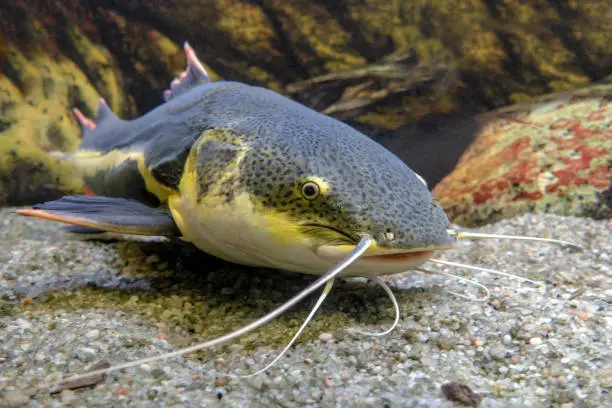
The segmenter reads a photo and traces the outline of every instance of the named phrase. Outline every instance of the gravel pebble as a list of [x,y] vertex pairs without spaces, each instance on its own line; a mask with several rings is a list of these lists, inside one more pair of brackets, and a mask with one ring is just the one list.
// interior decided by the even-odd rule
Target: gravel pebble
[[21,407],[27,405],[30,399],[28,395],[19,390],[9,390],[4,392],[2,398],[3,403],[8,407]]
[[[338,283],[312,324],[323,329],[314,332],[312,325],[279,363],[263,375],[244,380],[224,374],[244,374],[259,369],[283,348],[275,343],[276,331],[261,329],[225,347],[108,374],[104,380],[84,389],[49,393],[50,386],[72,374],[83,372],[96,360],[104,359],[115,364],[160,354],[224,332],[240,318],[272,309],[310,280],[306,277],[235,266],[210,259],[190,267],[188,255],[175,255],[173,244],[162,240],[90,240],[72,238],[53,223],[14,216],[12,210],[0,210],[0,295],[0,406],[62,407],[71,406],[267,406],[454,407],[441,390],[444,384],[458,383],[465,395],[482,395],[481,407],[535,406],[611,407],[612,365],[612,312],[609,307],[612,279],[612,222],[568,217],[528,215],[478,229],[483,232],[551,237],[578,242],[588,249],[580,252],[551,245],[497,240],[461,243],[455,250],[440,254],[438,258],[512,272],[543,283],[540,287],[506,277],[429,264],[428,269],[464,276],[486,285],[492,295],[488,302],[470,301],[454,296],[450,292],[480,296],[479,289],[442,275],[411,272],[389,278],[403,316],[396,330],[385,337],[365,337],[349,333],[350,328],[376,332],[384,330],[393,319],[393,306],[378,288],[359,282]],[[297,328],[315,299],[295,307],[284,320]],[[208,326],[198,326],[198,320],[179,320],[196,314],[218,316]],[[88,287],[101,297],[81,300],[77,309],[69,305]],[[148,296],[161,302],[154,310],[141,308]],[[197,287],[206,298],[189,297],[185,287]],[[106,297],[121,300],[121,304],[100,302]],[[52,303],[55,295],[63,295],[64,302]],[[229,273],[236,284],[221,279]],[[344,323],[336,328],[337,319]]]
[[534,337],[529,340],[529,343],[534,346],[538,346],[542,344],[542,339],[539,337]]
[[100,331],[97,329],[93,329],[95,330],[91,330],[85,333],[85,336],[90,339],[97,339],[100,335]]

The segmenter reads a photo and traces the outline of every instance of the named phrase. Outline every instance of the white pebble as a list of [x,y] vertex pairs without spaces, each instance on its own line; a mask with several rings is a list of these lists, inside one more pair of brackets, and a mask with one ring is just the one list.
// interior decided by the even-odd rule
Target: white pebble
[[330,333],[321,333],[319,337],[319,340],[326,342],[333,340],[333,335]]
[[85,336],[90,339],[97,339],[100,335],[100,331],[97,329],[93,329],[95,330],[91,330],[86,333]]
[[82,347],[77,350],[76,355],[78,359],[85,361],[89,361],[95,358],[96,354],[97,354],[95,350],[91,348],[86,347]]
[[28,329],[32,327],[32,324],[28,321],[24,319],[20,318],[16,320],[15,323],[20,329]]
[[534,346],[538,346],[542,344],[542,339],[539,337],[534,337],[529,340],[529,343]]
[[68,405],[75,401],[77,397],[76,396],[75,392],[71,390],[63,390],[60,395],[61,395],[62,402],[64,405]]

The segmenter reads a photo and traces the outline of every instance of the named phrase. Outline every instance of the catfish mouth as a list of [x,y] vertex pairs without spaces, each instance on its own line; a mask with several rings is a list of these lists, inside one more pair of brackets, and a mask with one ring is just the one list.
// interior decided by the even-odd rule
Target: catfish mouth
[[[306,231],[316,238],[320,239],[320,244],[316,247],[315,251],[319,257],[335,260],[340,260],[353,250],[359,241],[360,237],[356,238],[336,228],[324,225],[316,224],[307,224],[303,226]],[[435,251],[439,249],[446,249],[446,246],[439,246],[433,245],[421,248],[385,248],[375,244],[366,253],[361,256],[357,262],[362,262],[376,264],[382,263],[405,264],[419,263],[432,257]]]
[[434,255],[434,250],[424,250],[422,251],[416,251],[395,253],[376,255],[365,255],[360,259],[364,260],[384,262],[406,262],[419,260],[423,258],[428,258]]
[[[437,248],[427,248],[410,250],[386,249],[375,246],[358,259],[356,262],[377,264],[381,263],[396,264],[409,264],[421,262],[432,257]],[[337,261],[345,257],[354,247],[354,245],[321,245],[316,250],[317,255],[321,257]]]

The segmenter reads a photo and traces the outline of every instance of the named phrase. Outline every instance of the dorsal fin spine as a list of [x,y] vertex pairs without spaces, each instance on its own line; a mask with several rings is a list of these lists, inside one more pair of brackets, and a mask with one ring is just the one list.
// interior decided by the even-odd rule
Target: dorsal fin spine
[[192,47],[186,41],[184,44],[184,49],[187,61],[185,70],[170,83],[170,88],[164,92],[164,96],[165,102],[180,95],[201,84],[211,82],[210,77],[206,70],[201,63]]
[[207,82],[211,81],[210,77],[208,73],[201,63],[192,47],[186,41],[184,44],[184,49],[186,54],[187,62],[187,69],[184,73],[184,77],[190,74],[197,76],[201,80]]
[[119,119],[110,108],[102,96],[99,100],[99,104],[97,113],[96,118],[96,124],[100,124],[105,121],[110,120],[114,121]]

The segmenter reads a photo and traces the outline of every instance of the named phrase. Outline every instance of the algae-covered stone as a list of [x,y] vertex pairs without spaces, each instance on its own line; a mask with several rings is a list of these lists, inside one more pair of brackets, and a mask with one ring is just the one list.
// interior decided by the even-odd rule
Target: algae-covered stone
[[98,97],[96,91],[82,71],[71,61],[64,57],[54,58],[34,50],[26,53],[10,45],[4,62],[8,67],[8,74],[0,76],[0,107],[2,111],[2,126],[0,130],[0,158],[0,203],[18,205],[38,199],[48,199],[69,191],[79,191],[80,184],[69,165],[50,154],[54,151],[71,151],[79,144],[79,129],[76,123],[70,116],[70,104],[78,101],[79,105],[87,107],[86,111],[92,111]]
[[[74,107],[88,116],[95,116],[100,96],[105,98],[110,107],[121,115],[134,115],[136,111],[134,99],[125,89],[126,77],[121,62],[101,41],[92,34],[86,18],[75,21],[76,10],[46,9],[39,3],[12,2],[0,5],[3,23],[0,32],[0,205],[24,205],[57,198],[62,195],[82,191],[82,181],[69,162],[59,159],[55,152],[73,152],[80,142],[81,128],[71,112]],[[170,60],[178,47],[163,36],[156,36],[147,46],[163,50],[167,57],[161,58],[155,67],[163,66],[168,80],[172,76]],[[48,12],[55,13],[56,20],[47,18]],[[28,19],[19,18],[26,11]]]
[[605,190],[610,188],[612,180],[612,106],[609,101],[612,97],[612,83],[604,83],[574,92],[547,96],[537,103],[504,109],[487,116],[486,123],[472,144],[460,159],[454,171],[440,182],[433,191],[453,221],[465,225],[475,225],[510,217],[528,211],[543,211],[563,215],[592,216],[603,216],[609,203]]

